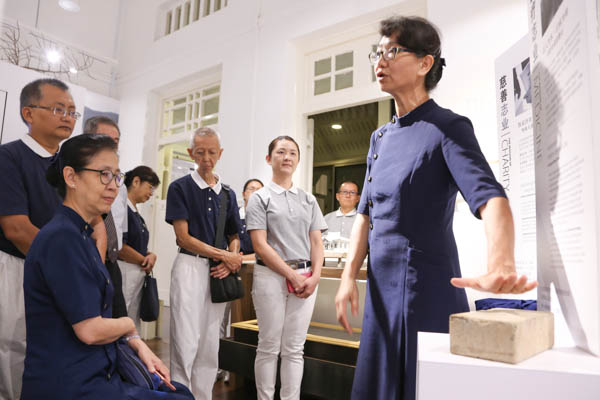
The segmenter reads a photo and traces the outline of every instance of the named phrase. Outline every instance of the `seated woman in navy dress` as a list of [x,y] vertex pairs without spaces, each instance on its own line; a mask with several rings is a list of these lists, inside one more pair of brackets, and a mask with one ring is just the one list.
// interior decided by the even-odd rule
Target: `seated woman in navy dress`
[[[47,179],[52,186],[56,187],[64,202],[50,222],[41,229],[33,242],[25,262],[24,281],[27,339],[27,346],[23,379],[22,399],[186,399],[193,398],[185,387],[171,383],[168,369],[140,339],[131,317],[111,318],[112,311],[113,285],[92,239],[90,221],[109,210],[124,176],[119,171],[116,145],[108,136],[87,134],[74,137],[65,142],[48,170]],[[115,340],[125,338],[151,372],[157,372],[165,378],[159,392],[124,383],[116,372],[116,351]]]
[[[396,117],[372,134],[362,195],[352,233],[347,260],[336,299],[337,318],[351,334],[346,312],[348,301],[354,314],[358,313],[357,273],[368,251],[369,257],[367,289],[361,339],[352,392],[352,399],[415,399],[417,331],[448,332],[449,314],[469,311],[464,287],[499,293],[520,293],[533,289],[538,282],[528,282],[526,276],[516,277],[514,254],[514,232],[512,216],[503,188],[496,180],[479,147],[470,120],[438,106],[428,95],[441,78],[444,64],[438,32],[428,21],[417,17],[394,17],[381,22],[379,48],[369,56],[381,89],[395,99]],[[488,273],[476,278],[461,278],[458,254],[452,229],[456,195],[459,190],[476,218],[483,218],[488,244]]]

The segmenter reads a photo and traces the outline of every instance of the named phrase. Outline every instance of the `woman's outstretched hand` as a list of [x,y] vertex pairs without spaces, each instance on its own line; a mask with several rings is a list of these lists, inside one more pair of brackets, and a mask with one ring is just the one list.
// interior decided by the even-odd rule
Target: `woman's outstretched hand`
[[538,286],[538,281],[528,281],[527,276],[523,275],[519,278],[516,272],[507,272],[491,271],[486,274],[472,278],[452,278],[450,282],[456,287],[461,288],[470,288],[481,291],[496,293],[507,293],[520,294],[531,290]]

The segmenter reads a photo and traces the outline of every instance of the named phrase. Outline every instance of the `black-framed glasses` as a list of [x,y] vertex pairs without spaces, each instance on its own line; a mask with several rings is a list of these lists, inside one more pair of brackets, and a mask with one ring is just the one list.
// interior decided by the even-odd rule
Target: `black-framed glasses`
[[75,120],[79,119],[82,115],[78,112],[74,111],[69,111],[65,108],[56,106],[52,107],[36,105],[29,105],[26,107],[44,109],[50,111],[55,115],[57,115],[63,117],[69,116],[71,118]]
[[81,168],[78,170],[83,170],[87,171],[98,172],[100,177],[101,184],[107,185],[114,179],[117,187],[121,186],[124,180],[125,174],[121,173],[113,173],[110,169],[102,170],[86,168]]
[[389,61],[394,60],[396,56],[400,53],[415,53],[415,51],[408,49],[400,47],[393,47],[386,50],[380,50],[374,51],[369,53],[369,59],[372,65],[376,65],[383,56],[383,60]]
[[354,191],[338,191],[338,193],[344,195],[349,196],[353,196],[358,194],[358,192]]

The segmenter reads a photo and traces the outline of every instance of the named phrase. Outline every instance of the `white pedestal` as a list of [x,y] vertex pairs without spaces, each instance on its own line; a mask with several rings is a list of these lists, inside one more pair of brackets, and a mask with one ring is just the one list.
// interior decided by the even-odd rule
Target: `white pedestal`
[[450,354],[449,335],[445,334],[418,332],[417,389],[417,400],[457,399],[462,400],[533,400],[538,399],[545,400],[557,399],[600,400],[600,359],[575,347],[567,348],[556,348],[539,354],[516,365],[502,363]]

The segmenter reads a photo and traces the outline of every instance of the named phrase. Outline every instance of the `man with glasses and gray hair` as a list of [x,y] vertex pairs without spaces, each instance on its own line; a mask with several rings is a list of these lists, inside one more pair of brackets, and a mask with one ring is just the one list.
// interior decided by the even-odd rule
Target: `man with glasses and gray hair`
[[338,210],[329,213],[324,217],[328,227],[326,233],[335,232],[339,232],[341,237],[349,239],[357,212],[356,207],[360,199],[358,184],[352,181],[346,181],[341,184],[337,193],[336,194],[336,198],[340,206]]
[[[120,185],[117,197],[112,204],[110,212],[105,216],[104,221],[106,232],[107,244],[106,249],[105,264],[114,286],[113,309],[113,318],[117,318],[128,316],[127,306],[123,289],[123,281],[122,272],[117,261],[119,252],[123,246],[123,234],[127,232],[128,228],[127,209],[127,189],[125,185]],[[121,133],[117,123],[107,116],[95,116],[86,120],[84,126],[84,133],[101,134],[111,137],[116,144],[119,145]]]
[[[238,236],[239,226],[239,215],[235,192],[214,173],[214,169],[223,152],[218,134],[214,129],[203,127],[193,133],[188,153],[198,167],[191,174],[173,181],[168,188],[165,222],[173,225],[179,249],[171,274],[170,302],[171,320],[170,325],[171,377],[189,387],[198,400],[210,400],[218,366],[219,333],[226,303],[212,303],[211,299],[209,274],[216,278],[223,278],[241,267],[242,257],[239,253],[240,243]],[[227,194],[224,234],[216,245],[215,240],[221,200]],[[209,258],[219,262],[217,266],[209,267]]]
[[25,311],[23,287],[24,259],[37,233],[53,216],[62,201],[55,190],[46,182],[46,172],[54,155],[58,152],[60,143],[71,136],[76,122],[80,115],[75,109],[75,105],[67,85],[57,79],[40,79],[25,85],[20,95],[20,106],[21,118],[30,130],[22,138],[0,146],[0,231],[0,399],[16,399],[20,398],[26,343]]

